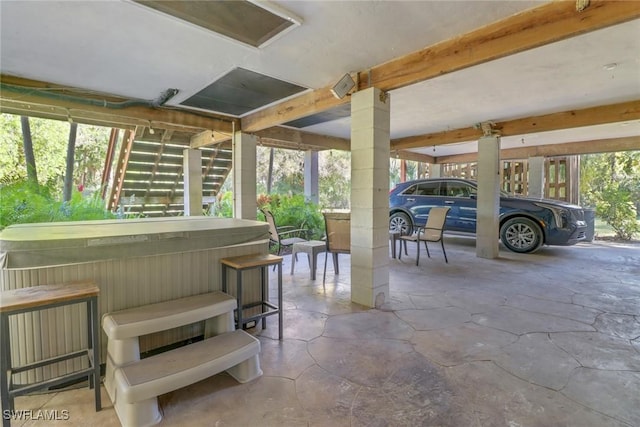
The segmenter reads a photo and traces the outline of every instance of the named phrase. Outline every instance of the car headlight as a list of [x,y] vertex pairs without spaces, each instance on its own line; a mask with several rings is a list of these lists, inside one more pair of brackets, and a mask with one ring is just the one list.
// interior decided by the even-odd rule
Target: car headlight
[[556,225],[560,228],[567,228],[569,223],[569,211],[563,208],[545,203],[538,202],[533,203],[538,206],[549,210],[553,213]]

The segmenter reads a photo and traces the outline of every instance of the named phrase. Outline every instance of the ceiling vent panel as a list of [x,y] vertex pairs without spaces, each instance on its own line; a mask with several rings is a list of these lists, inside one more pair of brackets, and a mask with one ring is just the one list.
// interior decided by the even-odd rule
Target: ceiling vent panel
[[236,68],[181,103],[182,105],[216,112],[238,116],[306,90],[306,88],[242,68]]
[[284,125],[302,129],[303,128],[318,124],[351,116],[351,107],[350,102],[323,112],[315,114],[291,121],[283,124]]
[[288,31],[300,25],[302,20],[294,15],[269,2],[257,2],[241,0],[220,0],[216,1],[182,0],[133,0],[134,2],[237,41],[255,47],[262,47]]

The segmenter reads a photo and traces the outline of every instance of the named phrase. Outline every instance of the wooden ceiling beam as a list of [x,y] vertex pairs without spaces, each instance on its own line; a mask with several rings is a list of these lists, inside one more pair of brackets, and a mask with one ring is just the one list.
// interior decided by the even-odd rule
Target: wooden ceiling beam
[[[514,136],[579,127],[636,120],[640,120],[640,100],[636,100],[622,103],[561,112],[501,122],[497,122],[494,128],[500,131],[501,136]],[[472,127],[448,131],[391,140],[391,150],[402,150],[419,148],[463,142],[477,141],[482,135],[482,130]]]
[[[552,144],[506,149],[501,150],[500,155],[501,160],[525,159],[531,157],[548,157],[611,152],[628,151],[640,150],[640,136],[625,137],[556,144]],[[466,153],[466,154],[436,157],[434,162],[440,164],[455,163],[469,163],[477,161],[477,153]]]
[[241,119],[241,127],[243,131],[251,133],[279,125],[294,120],[312,115],[350,102],[348,95],[341,99],[335,98],[331,92],[331,87],[326,87],[320,89],[314,90],[258,111],[247,116]]
[[[302,150],[324,150],[333,149],[346,151],[350,151],[350,140],[342,138],[320,135],[288,128],[280,127],[273,127],[255,133],[260,139],[262,145],[269,147]],[[390,152],[390,157],[425,163],[435,163],[435,157],[409,151],[399,150]]]
[[350,139],[321,135],[278,126],[261,130],[253,133],[259,137],[263,145],[271,147],[286,148],[302,150],[323,150],[334,149],[346,151],[350,150]]
[[[0,92],[0,112],[21,115],[26,115],[57,120],[71,120],[78,123],[101,125],[110,127],[131,128],[137,126],[145,126],[160,129],[166,129],[196,132],[208,129],[219,132],[232,134],[234,118],[192,112],[181,109],[166,107],[132,106],[121,108],[112,108],[86,103],[91,102],[117,103],[131,101],[107,95],[89,94],[81,89],[64,87],[49,83],[2,75],[0,79],[4,89]],[[50,96],[55,92],[58,96]]]
[[190,148],[195,149],[208,146],[220,144],[224,142],[229,141],[233,138],[231,133],[225,133],[208,130],[206,130],[192,136],[190,142]]
[[400,88],[449,73],[559,41],[614,25],[624,23],[640,17],[640,9],[635,1],[625,1],[591,0],[590,5],[584,10],[578,13],[575,1],[552,1],[495,22],[470,32],[374,67],[369,72],[363,71],[359,76],[359,90],[369,87],[376,87],[386,91]]
[[[449,73],[590,32],[640,18],[640,9],[634,1],[591,0],[590,5],[581,12],[576,12],[576,3],[571,1],[553,1],[501,20],[465,34],[436,44],[358,73],[356,79],[358,90],[374,87],[387,91],[404,87]],[[348,96],[338,100],[332,96],[330,86],[308,92],[241,118],[242,131],[254,132],[327,110],[351,101]]]
[[432,156],[424,154],[407,151],[396,151],[391,153],[391,157],[400,159],[432,164],[436,163],[436,158]]
[[462,142],[477,141],[482,135],[482,131],[471,127],[427,134],[400,138],[391,140],[390,147],[392,151],[397,150],[401,150],[421,148],[434,146],[445,145],[453,143]]
[[[636,120],[640,120],[640,100],[636,100],[622,103],[561,112],[500,122],[495,123],[495,129],[499,130],[502,136],[514,136],[586,126],[613,123]],[[323,150],[327,149],[350,150],[350,143],[348,139],[320,135],[284,127],[274,127],[254,132],[260,138],[263,145],[270,147],[308,150]],[[433,162],[433,157],[426,155],[420,158],[410,157],[419,155],[405,150],[464,142],[477,141],[482,135],[482,131],[473,127],[464,128],[430,134],[395,139],[391,141],[390,149],[392,157],[396,155],[407,160]]]

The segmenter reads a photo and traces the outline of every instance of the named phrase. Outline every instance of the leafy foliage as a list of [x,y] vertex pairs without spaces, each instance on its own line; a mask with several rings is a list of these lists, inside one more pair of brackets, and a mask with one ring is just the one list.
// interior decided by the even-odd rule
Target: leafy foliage
[[[347,151],[333,150],[321,151],[318,156],[319,174],[319,204],[322,209],[347,209],[350,205],[350,185],[351,153]],[[272,188],[271,194],[292,195],[304,193],[304,152],[284,149],[275,149]],[[257,147],[257,188],[258,194],[266,194],[268,175],[269,156],[270,148],[264,147]]]
[[209,216],[218,217],[229,218],[233,217],[233,194],[230,190],[223,193],[219,193],[214,203],[210,205],[208,210],[205,214]]
[[[277,222],[277,226],[292,226],[297,229],[305,229],[309,230],[309,239],[320,239],[324,234],[324,221],[318,205],[306,201],[303,195],[284,196],[280,195],[269,195],[267,196],[260,196],[258,200],[258,209],[269,209],[273,214]],[[258,219],[265,221],[264,217],[260,212]]]
[[[55,192],[61,192],[66,163],[66,155],[69,133],[69,123],[59,121],[34,118],[29,118],[33,143],[39,182]],[[100,186],[101,174],[104,163],[110,130],[102,127],[79,125],[76,141],[76,149],[74,173],[74,187],[96,189]],[[22,134],[19,116],[7,114],[0,114],[0,128],[2,132],[2,144],[0,144],[0,184],[8,184],[23,180],[27,175],[23,146]]]
[[618,238],[625,240],[631,240],[635,234],[640,232],[640,226],[637,219],[637,211],[635,206],[631,199],[631,192],[621,187],[619,183],[613,182],[606,186],[600,195],[601,199],[596,201],[596,213],[602,218],[614,229]]
[[640,176],[637,172],[640,168],[640,152],[626,152],[622,153],[614,153],[583,155],[581,159],[581,196],[584,204],[596,207],[596,214],[607,222],[615,231],[618,238],[626,240],[632,239],[635,234],[640,233],[640,227],[637,216],[640,208]]
[[[54,188],[61,185],[65,169],[66,148],[68,140],[69,124],[64,122],[40,119],[30,117],[30,124],[39,182]],[[3,142],[0,149],[0,183],[9,183],[21,180],[27,177],[27,173],[23,145],[22,132],[20,122],[20,116],[1,114],[0,120],[3,136]]]
[[330,151],[321,152],[319,156],[319,203],[323,208],[332,209],[348,209],[350,206],[350,188],[351,153],[343,151],[329,150]]
[[34,184],[25,179],[8,185],[0,185],[0,229],[13,224],[48,222],[112,219],[116,216],[104,208],[104,203],[96,192],[92,197],[83,197],[79,191],[74,191],[71,200],[65,203],[57,199],[50,187]]
[[[274,149],[274,164],[272,182],[272,193],[281,194],[300,194],[304,192],[304,152],[300,151],[284,149]],[[258,194],[266,193],[267,189],[269,158],[270,148],[261,146],[257,148],[257,190]]]

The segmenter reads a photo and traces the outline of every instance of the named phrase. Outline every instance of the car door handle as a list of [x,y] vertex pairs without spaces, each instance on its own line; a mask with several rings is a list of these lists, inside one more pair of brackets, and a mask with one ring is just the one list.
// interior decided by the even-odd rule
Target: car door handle
[[447,200],[446,202],[445,200],[445,204],[453,204],[456,202],[454,201]]
[[407,198],[407,201],[410,202],[415,202],[416,199],[414,198]]

